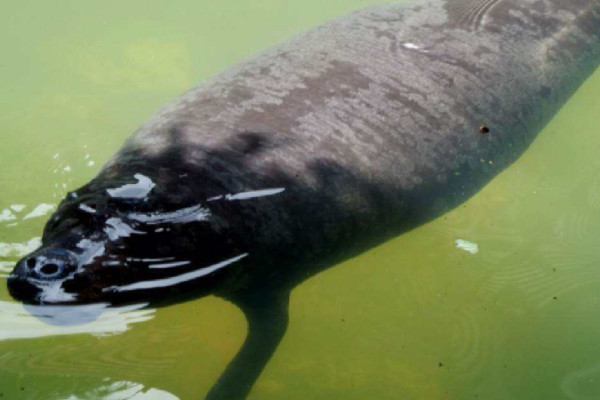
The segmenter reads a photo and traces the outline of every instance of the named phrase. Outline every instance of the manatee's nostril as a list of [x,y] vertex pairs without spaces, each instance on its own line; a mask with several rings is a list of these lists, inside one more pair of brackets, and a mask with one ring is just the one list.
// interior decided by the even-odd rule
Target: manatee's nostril
[[27,267],[31,269],[34,269],[36,265],[36,259],[34,258],[28,258],[26,262]]
[[52,275],[58,272],[60,268],[59,267],[57,264],[47,264],[43,266],[42,266],[40,270],[40,272],[46,275]]

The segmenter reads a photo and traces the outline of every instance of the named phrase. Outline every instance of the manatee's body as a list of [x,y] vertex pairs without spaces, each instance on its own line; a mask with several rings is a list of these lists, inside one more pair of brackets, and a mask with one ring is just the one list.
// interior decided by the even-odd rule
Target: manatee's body
[[251,329],[244,347],[210,394],[211,398],[243,398],[285,330],[287,293],[300,281],[327,267],[434,217],[469,197],[520,155],[548,120],[600,63],[600,0],[431,0],[409,5],[378,5],[329,22],[238,65],[182,96],[137,131],[92,182],[66,199],[46,228],[42,248],[18,264],[9,282],[13,295],[29,302],[80,302],[160,296],[190,288],[198,294],[212,293],[228,298],[245,309]]
[[[147,160],[172,148],[189,168],[202,171],[202,182],[194,189],[197,202],[216,195],[268,188],[286,188],[281,194],[261,200],[224,205],[240,218],[233,229],[252,242],[247,251],[252,255],[258,248],[269,253],[267,261],[261,260],[261,267],[280,272],[292,255],[322,257],[337,249],[345,256],[354,245],[363,248],[432,217],[465,199],[520,155],[542,127],[599,62],[599,1],[583,0],[527,1],[424,1],[413,5],[380,5],[334,20],[237,66],[184,95],[141,128],[115,157],[113,163],[127,165],[132,157]],[[180,184],[195,185],[189,178]],[[490,131],[480,134],[483,125]]]

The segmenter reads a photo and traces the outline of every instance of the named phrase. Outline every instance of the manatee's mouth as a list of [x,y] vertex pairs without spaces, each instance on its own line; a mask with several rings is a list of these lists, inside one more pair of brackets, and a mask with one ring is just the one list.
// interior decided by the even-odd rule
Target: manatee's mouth
[[65,279],[53,280],[45,280],[21,276],[11,273],[7,280],[7,285],[9,293],[14,299],[27,304],[74,304],[78,303],[78,295],[75,293],[71,293],[65,290],[63,286]]
[[28,304],[39,304],[39,302],[35,299],[39,299],[42,289],[30,282],[29,279],[11,274],[7,280],[7,285],[9,293],[14,299]]
[[[94,270],[83,273],[73,273],[63,279],[40,279],[15,273],[16,269],[9,275],[7,284],[10,295],[15,299],[27,304],[80,304],[107,301],[114,304],[152,296],[152,294],[188,283],[212,274],[247,257],[249,253],[244,253],[209,265],[196,268],[190,268],[192,261],[166,257],[162,258],[131,258],[124,262],[117,259],[106,259],[96,263]],[[138,268],[131,268],[137,264]],[[135,275],[130,273],[136,271]]]

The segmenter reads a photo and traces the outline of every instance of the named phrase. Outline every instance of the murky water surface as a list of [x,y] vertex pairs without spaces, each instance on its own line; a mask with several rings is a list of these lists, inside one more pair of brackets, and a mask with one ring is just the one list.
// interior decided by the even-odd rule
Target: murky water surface
[[[520,399],[565,399],[590,400],[600,397],[600,87],[600,70],[582,87],[519,160],[465,204],[434,221],[310,279],[292,292],[290,329],[250,395],[250,399]],[[244,340],[247,328],[242,312],[223,300],[210,297],[155,310],[134,306],[106,311],[101,305],[69,311],[89,316],[90,324],[71,326],[33,316],[37,312],[11,300],[4,282],[16,259],[36,246],[46,218],[66,192],[87,182],[125,139],[159,107],[199,81],[243,57],[341,13],[372,3],[367,0],[281,2],[276,0],[244,1],[150,1],[58,2],[10,0],[2,3],[0,38],[2,48],[0,110],[0,397],[6,399],[64,400],[185,400],[202,398]]]

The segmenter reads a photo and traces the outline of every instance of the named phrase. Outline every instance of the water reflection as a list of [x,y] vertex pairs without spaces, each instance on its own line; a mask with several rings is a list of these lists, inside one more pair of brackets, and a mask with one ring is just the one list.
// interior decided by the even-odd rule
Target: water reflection
[[109,335],[121,333],[127,331],[131,324],[147,321],[153,318],[155,309],[143,309],[147,304],[139,304],[117,307],[112,307],[105,303],[71,306],[26,306],[14,302],[0,301],[0,340],[33,338],[62,335],[84,334],[101,335]]
[[64,398],[56,399],[59,400],[180,400],[177,396],[163,390],[152,388],[145,388],[142,384],[126,381],[115,381],[117,382],[108,383],[97,388],[90,390],[80,397],[75,395]]
[[[34,237],[23,243],[8,243],[0,242],[0,257],[11,258],[16,259],[25,255],[33,251],[39,247],[41,243],[41,237]],[[15,261],[0,261],[0,267],[3,271],[7,271],[8,268],[14,267]]]

